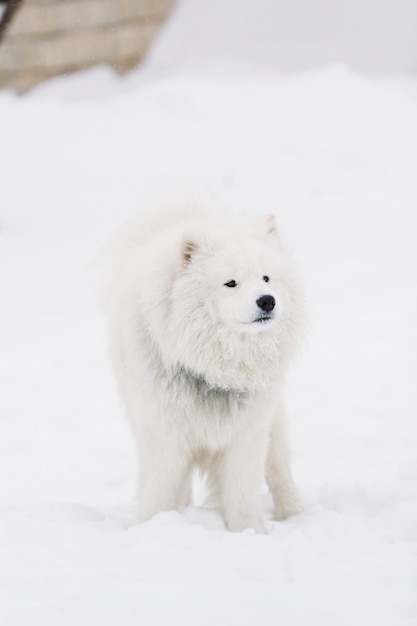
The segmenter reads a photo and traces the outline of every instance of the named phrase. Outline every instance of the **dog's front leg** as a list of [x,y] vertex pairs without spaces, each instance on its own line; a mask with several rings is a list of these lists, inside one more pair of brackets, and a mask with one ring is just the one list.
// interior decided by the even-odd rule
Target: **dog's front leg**
[[282,403],[272,424],[270,441],[267,458],[266,471],[266,477],[273,499],[276,517],[277,520],[283,520],[290,516],[301,512],[302,508],[298,496],[292,477],[290,466],[285,412]]
[[189,461],[186,452],[172,433],[168,432],[164,437],[153,433],[147,437],[142,435],[139,445],[139,517],[141,522],[147,521],[161,511],[173,510],[178,507],[180,494],[189,466]]
[[219,474],[222,510],[228,530],[239,532],[247,528],[252,528],[259,532],[265,532],[264,524],[258,510],[258,505],[263,477],[267,445],[267,431],[251,429],[243,433],[240,433],[236,439],[224,453],[220,462],[220,470]]

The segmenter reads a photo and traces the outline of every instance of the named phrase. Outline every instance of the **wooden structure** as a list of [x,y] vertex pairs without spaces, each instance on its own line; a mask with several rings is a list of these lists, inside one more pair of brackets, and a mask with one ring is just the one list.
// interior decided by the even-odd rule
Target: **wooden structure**
[[102,63],[111,64],[118,72],[125,72],[137,65],[142,59],[159,28],[174,4],[174,0],[0,0],[0,7],[4,8],[0,16],[0,89],[8,87],[23,92],[51,77],[74,72]]

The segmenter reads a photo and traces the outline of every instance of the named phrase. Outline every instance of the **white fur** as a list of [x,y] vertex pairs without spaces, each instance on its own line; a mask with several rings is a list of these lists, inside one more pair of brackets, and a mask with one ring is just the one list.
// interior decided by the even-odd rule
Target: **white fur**
[[[140,517],[144,522],[160,511],[183,507],[191,500],[191,473],[196,466],[206,472],[212,496],[216,501],[230,530],[239,531],[249,527],[262,531],[264,527],[257,504],[264,475],[272,492],[277,517],[281,519],[298,511],[299,507],[289,468],[282,391],[283,376],[296,349],[304,315],[304,300],[296,269],[278,238],[273,218],[259,220],[192,213],[164,215],[132,224],[110,247],[112,270],[104,295],[105,311],[108,319],[111,354],[121,395],[126,405],[138,447]],[[262,312],[256,302],[263,295],[273,296],[276,302],[272,319],[263,322],[255,321]],[[225,286],[231,280],[238,282],[236,287]]]

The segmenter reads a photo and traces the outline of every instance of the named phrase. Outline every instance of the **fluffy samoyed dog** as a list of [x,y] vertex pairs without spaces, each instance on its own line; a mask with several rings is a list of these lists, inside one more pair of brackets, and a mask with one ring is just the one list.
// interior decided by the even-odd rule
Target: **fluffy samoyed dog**
[[161,511],[181,508],[191,503],[192,473],[196,466],[205,473],[212,501],[216,502],[230,531],[240,531],[250,527],[261,532],[265,529],[258,502],[264,477],[272,493],[277,519],[284,519],[300,510],[290,471],[282,390],[287,367],[297,348],[304,317],[304,298],[297,270],[279,238],[273,217],[258,219],[188,212],[163,215],[134,223],[108,247],[111,269],[104,295],[104,306],[109,328],[110,350],[119,389],[129,415],[138,449],[140,520],[148,520]]

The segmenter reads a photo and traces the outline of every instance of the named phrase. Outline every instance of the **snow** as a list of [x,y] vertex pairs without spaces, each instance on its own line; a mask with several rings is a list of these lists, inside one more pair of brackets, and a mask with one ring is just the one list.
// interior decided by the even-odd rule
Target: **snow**
[[[341,625],[409,626],[416,621],[417,543],[417,442],[415,374],[417,370],[415,209],[417,200],[417,79],[414,75],[366,76],[339,64],[316,67],[302,73],[283,75],[272,69],[216,72],[202,64],[198,70],[152,70],[152,57],[147,67],[122,79],[101,67],[75,77],[55,80],[22,99],[8,93],[0,94],[0,287],[0,430],[0,623],[9,626],[164,626]],[[134,523],[134,450],[107,359],[104,325],[96,310],[94,256],[112,231],[133,215],[151,210],[159,201],[190,194],[247,206],[259,216],[275,210],[285,237],[293,247],[305,275],[310,313],[309,339],[290,376],[288,387],[294,473],[305,505],[304,514],[281,523],[271,522],[268,535],[227,533],[218,512],[202,507],[198,488],[196,505],[181,513],[167,511],[143,526]],[[189,24],[174,14],[168,37],[183,42]],[[154,52],[161,57],[165,44],[163,34]],[[272,511],[267,492],[261,501],[266,512]]]

